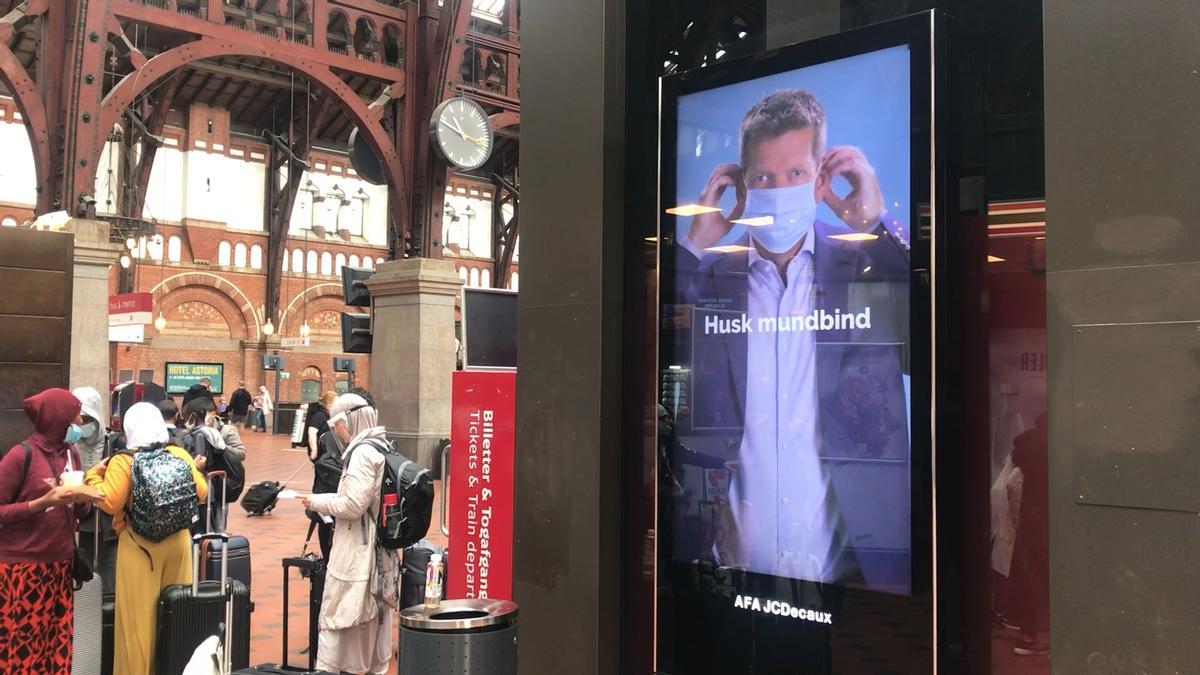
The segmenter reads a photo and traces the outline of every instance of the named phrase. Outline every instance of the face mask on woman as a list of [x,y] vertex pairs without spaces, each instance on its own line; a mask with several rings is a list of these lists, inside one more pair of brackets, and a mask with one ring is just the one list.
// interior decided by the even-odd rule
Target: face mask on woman
[[77,424],[72,423],[68,428],[63,441],[67,444],[76,444],[83,436],[82,428]]

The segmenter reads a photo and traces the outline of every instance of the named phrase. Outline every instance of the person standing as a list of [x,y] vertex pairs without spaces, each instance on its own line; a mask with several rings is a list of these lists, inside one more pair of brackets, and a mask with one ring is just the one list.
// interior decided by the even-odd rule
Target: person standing
[[0,460],[0,591],[0,673],[37,673],[41,675],[70,675],[73,652],[73,585],[72,570],[77,525],[90,509],[89,501],[81,497],[75,488],[58,484],[63,472],[80,470],[80,454],[70,446],[82,437],[81,402],[66,389],[48,389],[24,400],[23,408],[36,430],[23,442],[9,449]]
[[158,409],[152,404],[141,402],[131,407],[123,418],[128,450],[92,467],[85,477],[86,484],[97,488],[103,496],[96,503],[103,511],[114,516],[113,525],[119,537],[117,560],[113,672],[123,675],[148,675],[152,672],[157,631],[158,603],[161,592],[170,585],[191,583],[192,561],[190,534],[186,526],[158,541],[152,541],[134,532],[127,514],[133,511],[134,484],[133,467],[136,454],[163,451],[185,463],[191,474],[198,502],[202,504],[208,495],[207,483],[184,448],[167,445],[169,438],[166,426]]
[[185,406],[193,400],[203,397],[212,400],[213,396],[211,389],[211,380],[206,377],[200,380],[198,384],[191,386],[184,395],[181,406]]
[[318,439],[329,430],[329,411],[338,395],[332,391],[326,391],[318,400],[309,404],[309,408],[305,423],[305,428],[303,436],[310,461],[315,462],[319,459],[321,452],[321,447]]
[[181,447],[185,447],[185,432],[178,424],[179,409],[173,399],[169,397],[155,404],[159,410],[164,422],[167,426],[169,437],[169,444]]
[[[111,596],[115,591],[116,535],[112,528],[112,518],[97,508],[95,516],[82,519],[79,526],[80,536],[79,541],[81,551],[88,560],[98,559],[98,572],[102,580],[104,594]],[[80,468],[94,466],[108,456],[108,433],[103,418],[100,394],[93,387],[81,387],[71,391],[81,403],[82,431],[81,439],[74,445],[80,454]],[[100,537],[95,536],[98,526],[100,530]],[[99,552],[94,551],[99,542]]]
[[[246,449],[235,427],[222,423],[211,399],[199,398],[184,407],[185,442],[183,446],[196,461],[198,466],[207,471],[224,471],[227,475],[226,480],[214,479],[216,494],[211,495],[214,521],[213,531],[224,531],[226,523],[221,494],[228,482],[228,498],[235,501],[244,485],[244,462]],[[206,519],[207,509],[203,509],[200,522],[193,529],[193,533],[202,533],[210,529]]]
[[273,411],[273,402],[266,386],[260,386],[258,395],[254,400],[254,407],[256,411],[257,423],[256,430],[262,432],[266,432],[269,424],[268,416],[271,416]]
[[384,427],[378,425],[378,412],[360,396],[344,393],[332,404],[330,423],[331,430],[345,446],[345,467],[336,494],[315,494],[300,500],[306,509],[334,517],[336,523],[331,550],[326,569],[326,580],[319,620],[317,668],[334,672],[343,671],[381,675],[387,672],[392,652],[392,615],[398,607],[399,563],[396,553],[377,546],[376,524],[385,459],[375,444],[387,442]]
[[239,387],[234,391],[229,401],[229,405],[230,423],[234,425],[246,425],[246,420],[252,401],[252,397],[249,391],[245,387],[245,383],[239,383]]

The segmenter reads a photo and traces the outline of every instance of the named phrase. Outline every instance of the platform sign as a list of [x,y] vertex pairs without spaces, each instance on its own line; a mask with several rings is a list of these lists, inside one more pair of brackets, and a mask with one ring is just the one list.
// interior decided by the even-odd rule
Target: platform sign
[[130,293],[109,296],[109,326],[142,325],[152,323],[153,303],[153,294],[146,292]]
[[514,533],[513,506],[516,372],[459,371],[453,374],[452,433],[449,479],[449,568],[447,572],[447,597],[451,599],[512,599],[512,560]]

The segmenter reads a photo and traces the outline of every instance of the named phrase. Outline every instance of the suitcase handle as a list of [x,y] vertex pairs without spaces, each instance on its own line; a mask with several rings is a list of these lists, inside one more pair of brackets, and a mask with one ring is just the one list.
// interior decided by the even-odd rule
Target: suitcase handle
[[210,533],[193,535],[193,547],[194,551],[192,589],[192,597],[199,597],[200,554],[201,544],[205,541],[218,540],[222,542],[221,578],[220,580],[221,594],[225,599],[225,621],[221,630],[220,640],[223,648],[223,672],[230,672],[232,640],[229,633],[232,622],[232,597],[228,576],[229,535],[225,533]]
[[206,479],[209,485],[209,497],[206,501],[207,528],[211,532],[214,527],[212,516],[213,516],[212,506],[214,498],[212,493],[215,483],[213,479],[218,477],[222,479],[222,512],[228,519],[228,485],[227,472],[218,470],[206,473]]
[[448,515],[447,504],[448,500],[449,482],[448,457],[452,446],[448,443],[443,449],[441,455],[441,476],[442,480],[441,501],[441,505],[439,519],[440,530],[444,536],[449,536]]

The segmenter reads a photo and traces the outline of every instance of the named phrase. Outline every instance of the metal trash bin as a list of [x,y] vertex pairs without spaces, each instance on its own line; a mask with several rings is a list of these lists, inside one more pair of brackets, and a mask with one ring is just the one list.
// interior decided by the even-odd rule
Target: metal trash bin
[[518,606],[515,602],[495,600],[447,600],[434,610],[420,605],[402,610],[400,614],[400,639],[398,675],[517,675],[517,624]]

